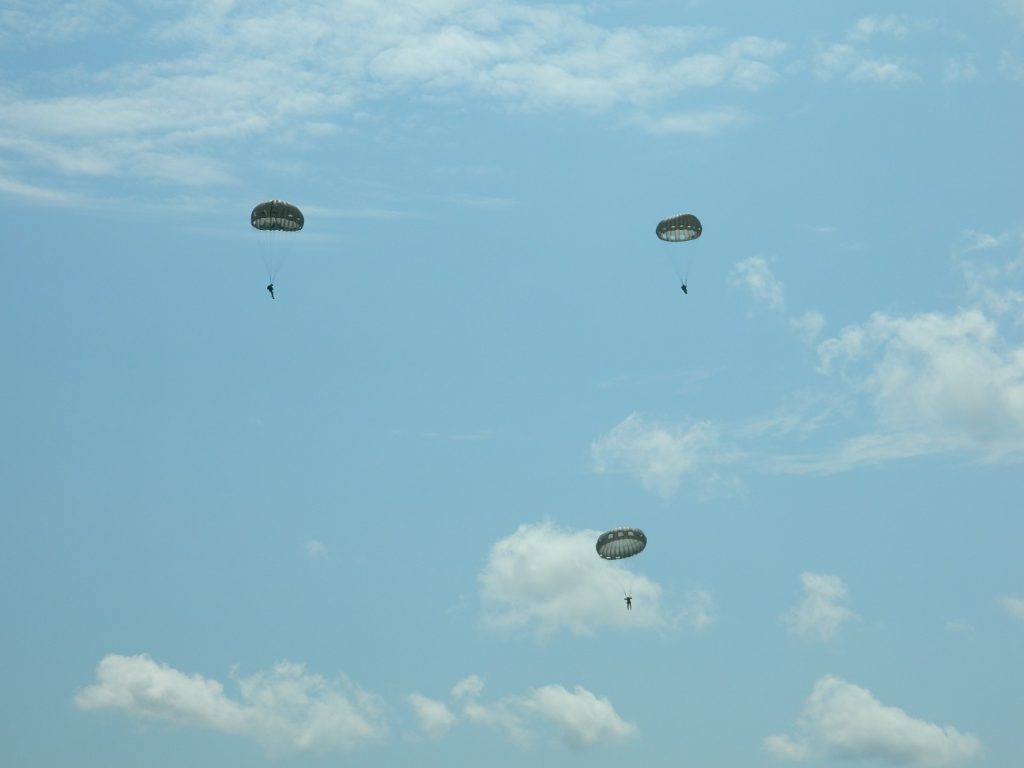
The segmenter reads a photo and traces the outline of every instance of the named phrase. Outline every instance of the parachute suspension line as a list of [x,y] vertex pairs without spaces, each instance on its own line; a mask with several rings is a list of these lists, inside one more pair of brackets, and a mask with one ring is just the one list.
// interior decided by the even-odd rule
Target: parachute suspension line
[[692,214],[682,213],[661,220],[656,227],[656,234],[658,239],[670,244],[675,248],[682,244],[684,249],[684,253],[681,260],[677,262],[670,253],[669,257],[673,268],[681,285],[685,287],[689,280],[692,257],[685,244],[700,237],[702,232],[702,226],[698,218]]
[[260,242],[259,247],[267,273],[268,283],[273,284],[283,267],[292,246],[294,234],[304,227],[304,216],[298,208],[290,203],[280,200],[267,200],[253,208],[250,219],[252,227],[260,233]]

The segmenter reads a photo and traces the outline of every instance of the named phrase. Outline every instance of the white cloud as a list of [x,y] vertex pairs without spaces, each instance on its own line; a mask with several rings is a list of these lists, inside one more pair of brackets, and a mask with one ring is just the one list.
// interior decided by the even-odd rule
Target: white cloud
[[105,34],[112,36],[122,33],[128,21],[124,9],[110,0],[80,0],[73,4],[48,0],[5,0],[4,7],[0,11],[0,49],[18,49],[37,44],[66,44],[92,35]]
[[852,45],[845,43],[834,43],[818,53],[814,60],[814,70],[816,75],[824,80],[844,72],[848,71],[854,66],[858,56],[858,52]]
[[945,624],[946,630],[952,634],[958,634],[962,635],[966,634],[970,634],[974,632],[974,626],[969,622],[958,620],[948,620]]
[[667,114],[655,117],[643,118],[636,118],[633,122],[653,134],[686,134],[707,135],[716,134],[728,127],[748,122],[750,118],[746,113],[736,107],[724,107],[718,109]]
[[711,593],[705,590],[699,589],[690,591],[686,594],[680,614],[681,621],[697,631],[702,631],[714,624],[717,619],[714,602]]
[[824,676],[816,682],[798,722],[798,735],[771,735],[762,740],[762,747],[779,759],[801,761],[823,756],[838,760],[877,760],[896,765],[945,766],[971,759],[981,754],[982,746],[977,737],[969,733],[962,733],[952,726],[940,726],[912,717],[899,708],[882,704],[866,689],[832,676]]
[[907,36],[910,30],[910,22],[904,17],[893,15],[888,15],[883,17],[871,16],[858,20],[849,34],[850,39],[866,40],[879,35],[889,36],[897,39],[901,39]]
[[752,256],[738,263],[734,266],[730,276],[730,281],[733,286],[745,288],[758,302],[775,311],[782,311],[785,307],[784,291],[782,283],[775,277],[767,260],[760,256]]
[[695,474],[699,469],[718,460],[714,453],[719,451],[717,430],[708,422],[700,422],[684,425],[668,425],[650,422],[634,412],[604,436],[592,442],[591,451],[595,471],[599,473],[622,472],[638,479],[646,489],[667,498],[675,493],[684,477]]
[[820,335],[825,325],[825,317],[819,312],[814,310],[810,310],[799,316],[792,317],[790,320],[790,326],[800,339],[809,344],[814,342]]
[[920,78],[906,63],[896,58],[880,54],[870,47],[872,43],[904,40],[916,25],[905,17],[893,15],[865,17],[857,21],[843,41],[828,44],[814,56],[812,70],[818,78],[826,80],[835,77],[845,77],[852,81],[867,81],[896,85],[917,82]]
[[1016,18],[1017,21],[1024,25],[1024,0],[1002,0],[1001,5],[1007,13]]
[[1005,240],[1005,236],[997,236],[971,229],[961,231],[961,253],[968,253],[972,251],[987,250],[999,247]]
[[1018,54],[1010,51],[1003,51],[999,58],[998,71],[1010,79],[1016,81],[1024,81],[1024,63],[1022,63]]
[[964,58],[951,58],[945,63],[943,77],[946,82],[953,83],[967,82],[976,79],[979,73],[972,57]]
[[310,539],[305,542],[305,549],[308,560],[309,559],[313,560],[325,558],[327,554],[327,547],[321,542],[314,539]]
[[[972,454],[988,461],[1024,461],[1024,289],[1024,237],[965,230],[953,250],[953,263],[963,270],[969,305],[950,313],[934,312],[905,316],[876,312],[864,322],[844,326],[835,335],[818,341],[826,324],[823,315],[813,310],[789,317],[789,329],[807,343],[816,343],[818,371],[831,379],[828,392],[808,393],[764,416],[740,417],[738,421],[653,422],[635,413],[590,444],[594,469],[600,473],[624,473],[638,480],[648,490],[669,498],[684,482],[698,489],[698,498],[742,487],[738,473],[744,469],[779,474],[836,473],[867,465],[940,454]],[[748,290],[766,306],[785,309],[784,289],[762,256],[742,261],[732,272],[732,283]],[[867,421],[868,429],[820,443],[826,430],[833,434],[855,420]]]
[[1000,598],[1000,603],[1006,612],[1013,617],[1024,621],[1024,598],[1012,596],[1005,596]]
[[918,75],[902,63],[896,61],[884,59],[862,59],[853,66],[848,73],[850,79],[856,81],[871,81],[892,84],[901,84],[914,82],[920,79]]
[[433,737],[438,737],[444,734],[457,722],[457,718],[443,702],[427,698],[417,693],[408,695],[408,700],[415,712],[419,726],[425,733]]
[[762,745],[765,750],[780,760],[795,761],[802,761],[810,759],[815,755],[812,747],[807,741],[799,740],[784,734],[766,736],[762,741]]
[[482,692],[482,685],[467,696],[463,704],[463,716],[471,723],[499,728],[512,742],[527,747],[535,737],[530,723],[537,720],[555,726],[559,731],[563,741],[570,746],[583,748],[622,741],[634,737],[637,732],[636,726],[622,719],[607,698],[597,696],[582,686],[577,686],[571,691],[560,685],[544,685],[522,696],[508,696],[489,703],[482,703],[475,698]]
[[847,599],[847,588],[837,576],[825,574],[817,574],[805,572],[800,577],[805,592],[802,601],[783,616],[783,620],[790,630],[799,635],[826,641],[833,639],[844,622],[856,617],[854,613],[842,604]]
[[[660,603],[661,587],[636,572],[635,560],[605,561],[596,554],[595,543],[599,531],[564,531],[548,523],[521,526],[511,535],[497,542],[492,548],[485,567],[478,577],[485,624],[494,629],[531,631],[541,636],[564,630],[577,634],[588,634],[603,628],[650,628],[668,626]],[[632,591],[633,611],[624,610],[623,591]]]
[[0,193],[47,203],[62,205],[67,205],[86,202],[85,200],[75,195],[69,194],[61,190],[26,183],[13,179],[0,177]]
[[482,725],[497,728],[502,731],[509,740],[522,747],[527,747],[531,744],[533,736],[526,724],[522,715],[517,710],[515,699],[506,699],[488,704],[482,704],[474,700],[466,702],[463,707],[463,715],[468,722],[478,725]]
[[968,295],[977,305],[997,316],[1009,315],[1018,325],[1024,323],[1024,291],[1015,287],[1021,285],[1021,278],[1024,273],[1024,248],[1018,247],[1016,254],[1008,259],[1003,256],[1007,245],[1012,247],[1013,242],[1008,234],[995,235],[974,230],[965,230],[961,235],[961,242],[955,254],[955,258],[967,283]]
[[[950,316],[934,312],[904,318],[875,313],[866,324],[845,327],[838,336],[824,341],[818,346],[820,369],[827,374],[839,369],[852,376],[851,381],[872,399],[879,425],[879,434],[861,439],[909,455],[929,449],[972,448],[995,458],[1017,454],[1024,450],[1024,347],[1013,346],[1000,336],[998,326],[978,309],[963,309]],[[857,373],[857,366],[866,361],[870,370],[865,374]]]
[[485,686],[484,680],[476,674],[472,674],[460,681],[452,688],[451,693],[453,697],[457,699],[478,697],[481,694]]
[[526,710],[558,727],[564,740],[571,745],[584,747],[624,740],[633,737],[637,731],[636,726],[623,720],[617,713],[607,698],[597,696],[581,686],[576,686],[572,692],[559,685],[548,685],[535,690],[523,703]]
[[[774,63],[786,50],[779,41],[749,36],[720,41],[707,30],[665,27],[606,27],[592,21],[579,5],[540,7],[510,0],[398,0],[385,4],[312,4],[285,0],[266,6],[192,4],[178,9],[181,17],[145,28],[141,17],[123,21],[133,25],[133,37],[147,42],[148,57],[65,77],[62,88],[27,95],[10,89],[0,90],[0,132],[9,140],[6,150],[28,162],[22,179],[43,168],[60,176],[117,175],[183,184],[221,185],[232,180],[234,168],[212,161],[223,153],[212,146],[255,135],[286,143],[307,132],[322,135],[339,123],[352,123],[356,108],[363,114],[384,96],[403,93],[420,100],[482,98],[516,109],[624,110],[626,114],[658,110],[686,90],[726,87],[750,91],[768,86],[778,78]],[[0,20],[6,23],[6,38],[34,45],[56,45],[68,39],[97,40],[112,33],[111,18],[125,15],[109,3],[78,4],[73,14],[60,4],[41,9],[21,1]],[[664,131],[712,132],[738,121],[738,112],[727,108],[697,115],[652,118],[650,125]]]
[[238,698],[229,698],[220,682],[197,675],[188,675],[145,655],[129,656],[111,654],[103,658],[96,669],[97,684],[86,687],[75,696],[75,704],[82,710],[112,710],[133,716],[167,721],[252,738],[272,753],[348,750],[382,737],[386,730],[377,698],[361,691],[344,679],[331,682],[319,675],[307,673],[303,665],[287,662],[278,663],[269,671],[235,679],[239,689]]

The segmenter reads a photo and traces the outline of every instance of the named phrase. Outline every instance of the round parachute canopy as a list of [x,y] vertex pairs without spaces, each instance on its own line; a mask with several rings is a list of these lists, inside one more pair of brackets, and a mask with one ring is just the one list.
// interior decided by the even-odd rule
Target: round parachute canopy
[[684,213],[664,219],[657,224],[656,233],[659,239],[668,242],[683,242],[699,238],[702,232],[702,225],[695,215]]
[[279,200],[271,200],[258,204],[251,212],[251,224],[255,229],[263,231],[298,231],[302,229],[304,224],[304,217],[299,208],[287,202]]
[[599,536],[596,543],[596,551],[603,559],[614,560],[630,557],[638,554],[643,551],[647,543],[647,538],[643,531],[637,528],[615,528],[604,533]]

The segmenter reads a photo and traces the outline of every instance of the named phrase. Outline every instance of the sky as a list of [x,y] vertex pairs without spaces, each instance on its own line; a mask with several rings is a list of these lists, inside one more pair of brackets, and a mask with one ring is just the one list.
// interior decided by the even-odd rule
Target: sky
[[[0,198],[9,222],[0,241],[2,276],[0,650],[7,661],[0,710],[3,762],[18,766],[496,766],[967,766],[1005,768],[1024,760],[1024,198],[1024,2],[863,2],[418,0],[244,3],[221,0],[7,0],[0,11]],[[306,215],[302,232],[266,234],[249,226],[253,205],[287,199]],[[603,530],[641,527],[649,544],[637,557],[605,562],[593,546]],[[657,221],[683,211],[699,216],[704,234],[688,244],[658,241]]]

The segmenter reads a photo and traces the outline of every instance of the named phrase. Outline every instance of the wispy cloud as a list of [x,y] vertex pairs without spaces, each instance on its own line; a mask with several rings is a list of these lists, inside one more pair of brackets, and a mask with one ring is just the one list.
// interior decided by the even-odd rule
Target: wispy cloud
[[801,636],[826,641],[833,639],[837,634],[842,624],[857,616],[843,604],[847,598],[847,588],[838,576],[826,574],[805,573],[800,576],[804,591],[804,596],[800,603],[782,616],[783,620],[792,632]]
[[124,9],[111,0],[81,0],[73,5],[45,0],[6,0],[4,9],[0,12],[0,48],[19,50],[38,44],[64,44],[92,36],[105,34],[111,37],[121,34],[130,23],[130,15],[125,14]]
[[723,107],[716,109],[666,114],[653,117],[636,117],[631,121],[651,134],[683,134],[706,135],[716,134],[729,127],[742,124],[750,121],[750,116],[741,109],[734,107]]
[[748,35],[725,41],[708,30],[665,27],[607,27],[595,22],[581,6],[538,6],[512,1],[397,0],[388,4],[307,4],[286,0],[260,8],[229,4],[184,6],[180,17],[143,28],[143,20],[102,1],[78,5],[72,14],[64,6],[41,9],[20,2],[3,17],[5,38],[37,47],[109,34],[114,16],[133,27],[133,37],[150,42],[144,58],[54,79],[50,93],[0,90],[0,136],[5,139],[4,151],[26,162],[25,175],[43,169],[61,176],[118,176],[188,185],[228,184],[238,173],[225,150],[234,142],[254,137],[288,146],[370,119],[379,100],[392,95],[410,96],[414,101],[483,99],[516,110],[583,110],[591,114],[620,110],[619,120],[638,114],[652,115],[641,123],[664,132],[713,132],[739,121],[741,113],[730,107],[687,115],[659,114],[660,106],[684,91],[726,87],[741,92],[768,87],[779,78],[776,62],[787,47],[778,41]]
[[708,628],[717,621],[717,615],[714,600],[710,592],[703,589],[695,589],[687,592],[679,615],[682,621],[687,625],[698,631],[702,631]]
[[794,761],[828,758],[839,760],[877,760],[894,765],[946,766],[976,758],[982,751],[982,744],[975,735],[961,732],[952,726],[939,726],[911,716],[898,707],[882,704],[866,689],[833,676],[824,676],[816,682],[800,716],[796,735],[783,734],[767,736],[762,743],[763,748],[778,759]]
[[907,37],[911,29],[911,22],[906,17],[889,14],[885,16],[870,16],[859,19],[849,33],[849,38],[857,40],[868,40],[877,36],[886,36],[898,39]]
[[767,259],[760,256],[754,256],[742,260],[734,266],[730,275],[730,281],[733,286],[746,289],[753,297],[759,303],[774,311],[782,311],[785,307],[784,289],[781,281],[776,278]]
[[[1012,320],[1019,325],[1024,322],[1024,290],[1020,287],[1024,277],[1024,238],[1018,237],[1017,244],[1007,232],[998,235],[966,229],[961,236],[961,241],[954,255],[966,282],[969,297],[978,305],[998,317],[1009,315]],[[1016,246],[1016,253],[1008,259],[1004,255],[1005,250]]]
[[0,177],[0,193],[18,197],[31,199],[51,204],[70,205],[84,202],[82,198],[58,189],[45,187],[26,183],[13,179]]
[[1017,619],[1024,621],[1024,597],[1010,596],[1004,596],[999,599],[1000,604],[1007,613]]
[[825,318],[821,313],[815,310],[810,310],[798,316],[791,317],[790,322],[790,327],[798,337],[806,343],[810,344],[817,340],[825,326]]
[[327,555],[327,547],[321,542],[315,539],[311,539],[306,541],[304,546],[307,558],[311,560],[316,560],[325,558]]
[[75,703],[81,710],[111,710],[137,717],[169,721],[183,726],[198,727],[253,739],[271,753],[345,751],[381,738],[386,732],[379,699],[358,689],[343,677],[332,681],[306,671],[303,665],[287,662],[278,663],[270,671],[234,678],[239,691],[237,697],[228,696],[221,682],[195,674],[189,675],[144,655],[126,656],[111,654],[102,659],[96,670],[96,683],[81,690],[75,697]]
[[[594,469],[598,473],[623,473],[637,478],[645,488],[667,498],[676,492],[684,477],[691,476],[719,461],[718,456],[722,451],[717,430],[709,421],[674,425],[650,421],[637,413],[630,415],[607,434],[590,443]],[[704,474],[705,480],[714,473]]]
[[922,25],[902,16],[889,15],[864,17],[858,20],[842,40],[824,45],[812,59],[812,70],[819,79],[828,80],[837,77],[844,77],[852,81],[871,82],[893,85],[900,85],[919,81],[920,77],[903,58],[878,51],[877,46],[895,41],[902,41]]

